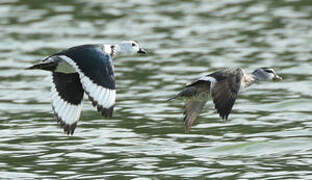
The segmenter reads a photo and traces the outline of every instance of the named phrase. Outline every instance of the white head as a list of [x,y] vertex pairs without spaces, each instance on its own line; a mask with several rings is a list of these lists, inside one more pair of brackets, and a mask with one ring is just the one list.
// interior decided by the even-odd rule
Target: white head
[[121,54],[119,55],[125,54],[129,55],[138,54],[146,54],[146,51],[142,48],[140,48],[139,44],[137,42],[133,41],[122,41],[121,43],[114,46],[112,46],[113,52],[115,52],[115,54]]
[[264,68],[259,68],[255,70],[252,74],[255,75],[256,79],[259,80],[282,80],[282,78],[276,74],[276,73],[273,68],[262,67]]

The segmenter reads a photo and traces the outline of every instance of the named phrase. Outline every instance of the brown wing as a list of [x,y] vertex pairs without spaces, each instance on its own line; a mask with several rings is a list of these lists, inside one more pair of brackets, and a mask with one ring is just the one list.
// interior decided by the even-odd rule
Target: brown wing
[[174,100],[172,99],[183,97],[181,98],[186,98],[186,100],[184,108],[184,119],[186,130],[188,133],[192,125],[197,118],[205,104],[206,104],[208,97],[210,93],[210,86],[211,82],[202,80],[199,79],[189,84],[180,92],[175,96],[174,97],[169,99],[170,100]]
[[184,119],[185,124],[186,132],[190,132],[189,131],[192,125],[197,118],[199,114],[203,108],[207,101],[199,101],[187,100],[185,104]]
[[241,83],[242,75],[241,71],[236,71],[236,72],[228,76],[224,79],[216,82],[212,90],[212,95],[213,101],[215,105],[215,108],[219,114],[222,119],[227,119],[231,111],[236,99]]
[[208,81],[203,81],[195,83],[191,86],[186,87],[184,90],[179,93],[179,96],[186,97],[187,99],[185,103],[184,110],[184,119],[186,131],[188,133],[192,125],[197,118],[207,101],[209,93],[210,93],[210,82]]

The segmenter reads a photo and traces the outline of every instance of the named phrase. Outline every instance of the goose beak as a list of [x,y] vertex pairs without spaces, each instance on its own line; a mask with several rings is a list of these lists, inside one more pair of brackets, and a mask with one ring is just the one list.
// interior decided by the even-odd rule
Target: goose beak
[[282,80],[282,77],[279,76],[275,74],[275,77],[274,75],[273,80]]
[[144,48],[139,48],[139,51],[136,52],[139,54],[147,54],[146,50],[142,49]]

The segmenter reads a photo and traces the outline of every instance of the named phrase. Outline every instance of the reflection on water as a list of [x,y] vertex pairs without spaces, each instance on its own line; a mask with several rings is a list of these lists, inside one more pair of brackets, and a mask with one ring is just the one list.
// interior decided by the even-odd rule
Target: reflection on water
[[[249,0],[227,1],[150,1],[83,1],[60,1],[46,2],[35,0],[2,0],[0,4],[0,81],[0,153],[0,177],[18,179],[75,179],[132,178],[141,177],[157,179],[199,178],[264,179],[271,177],[287,179],[311,179],[311,129],[312,125],[311,82],[311,30],[312,25],[311,2],[306,0],[255,1]],[[93,108],[88,101],[84,101],[84,109],[75,136],[65,136],[57,126],[51,112],[49,92],[50,84],[49,73],[38,71],[25,71],[24,68],[59,50],[73,46],[88,43],[113,43],[130,39],[138,40],[142,45],[150,50],[149,56],[131,57],[122,57],[115,60],[115,64],[118,93],[115,115],[113,119],[103,119]],[[229,121],[222,122],[209,104],[196,123],[189,134],[185,134],[182,113],[183,102],[168,102],[164,100],[177,92],[188,81],[223,67],[241,67],[251,70],[264,66],[273,67],[280,73],[284,80],[277,83],[271,82],[256,85],[240,94]]]

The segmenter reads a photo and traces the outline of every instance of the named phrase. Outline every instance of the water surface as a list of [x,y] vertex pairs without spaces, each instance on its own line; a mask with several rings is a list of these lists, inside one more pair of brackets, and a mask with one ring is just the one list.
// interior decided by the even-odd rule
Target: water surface
[[[265,1],[241,0],[231,1],[227,0],[211,1],[198,0],[190,1],[170,1],[134,0],[128,1],[116,0],[112,1],[84,0],[76,1],[2,0],[0,4],[0,143],[0,179],[180,179],[312,179],[312,145],[311,83],[312,67],[311,52],[312,46],[312,3],[308,0],[287,0]],[[50,80],[48,72],[38,71],[27,71],[23,69],[58,51],[72,46],[89,43],[114,43],[131,39],[137,40],[151,52],[148,56],[130,57],[122,57],[114,59],[118,94],[114,117],[110,119],[103,119],[86,99],[83,105],[83,112],[74,136],[65,136],[57,125],[51,111],[50,100]],[[264,66],[273,67],[285,79],[280,82],[268,82],[255,85],[240,94],[228,122],[221,121],[209,102],[189,134],[184,133],[183,114],[183,103],[179,101],[168,102],[164,100],[173,95],[182,88],[186,82],[224,67],[241,67],[249,71]]]

